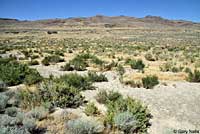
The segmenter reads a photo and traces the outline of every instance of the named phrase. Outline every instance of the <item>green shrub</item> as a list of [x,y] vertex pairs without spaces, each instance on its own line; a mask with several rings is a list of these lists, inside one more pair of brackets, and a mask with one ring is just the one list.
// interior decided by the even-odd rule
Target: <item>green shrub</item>
[[0,81],[0,93],[6,91],[7,89],[6,83],[1,80]]
[[117,101],[118,99],[122,98],[122,95],[120,93],[112,91],[109,91],[108,94],[107,98],[107,102],[113,101]]
[[83,98],[84,99],[79,92],[81,92],[78,89],[72,86],[71,86],[67,83],[60,81],[60,82],[48,80],[49,81],[46,81],[42,82],[38,88],[39,90],[39,95],[42,99],[43,102],[50,102],[53,106],[62,107],[60,108],[71,107],[76,107],[80,106],[83,102]]
[[125,72],[125,70],[123,66],[122,65],[118,65],[117,67],[117,71],[121,77]]
[[192,72],[190,68],[186,67],[184,71],[186,73],[191,73]]
[[84,103],[84,98],[80,93],[81,91],[86,90],[91,90],[96,89],[92,86],[92,82],[88,80],[88,76],[81,76],[77,74],[68,74],[64,75],[59,78],[56,78],[52,77],[48,79],[42,80],[44,81],[40,83],[37,88],[37,92],[32,92],[28,90],[22,91],[20,94],[21,102],[21,106],[25,108],[30,108],[43,105],[44,104],[51,104],[51,106],[59,107],[63,108],[70,107],[77,107]]
[[88,65],[85,60],[80,59],[76,58],[74,58],[74,59],[69,62],[69,64],[75,69],[73,70],[82,71],[86,70],[86,67],[88,67]]
[[9,99],[9,97],[3,94],[0,94],[0,111],[4,111]]
[[189,74],[187,80],[190,82],[200,82],[200,71],[199,71],[195,69],[194,72],[189,72]]
[[57,55],[64,56],[64,52],[57,50],[56,52],[55,50],[55,55]]
[[90,116],[99,114],[99,112],[97,108],[94,103],[91,103],[87,104],[87,105],[84,112],[85,112],[86,115]]
[[83,76],[79,75],[76,73],[72,73],[70,74],[64,75],[57,79],[55,80],[57,81],[61,81],[65,82],[69,84],[69,86],[72,86],[76,88],[81,91],[86,90],[92,90],[95,88],[92,86],[92,82],[88,80],[87,76]]
[[159,84],[158,77],[156,76],[148,76],[143,78],[142,79],[143,87],[148,89],[152,89],[155,85]]
[[115,115],[113,121],[114,119],[114,126],[116,127],[120,130],[125,132],[125,134],[129,134],[133,132],[137,129],[137,124],[138,122],[134,116],[131,112],[126,111],[126,112],[119,113]]
[[[107,106],[108,106],[108,108],[107,113],[105,119],[105,123],[108,125],[112,125],[110,126],[115,127],[116,123],[115,121],[117,121],[116,118],[120,118],[118,116],[120,115],[117,115],[124,112],[128,112],[131,113],[133,117],[130,119],[134,120],[133,119],[138,123],[133,123],[131,128],[135,128],[133,130],[131,129],[132,132],[137,133],[146,133],[149,126],[149,121],[151,117],[149,111],[148,113],[147,107],[144,107],[141,103],[141,102],[134,100],[130,98],[125,98],[127,99],[120,98],[122,99],[118,99],[115,101],[110,101]],[[130,117],[130,114],[129,115]]]
[[36,92],[36,93],[30,91],[26,89],[27,90],[20,90],[18,94],[17,94],[20,101],[20,107],[24,109],[32,109],[33,107],[40,106],[42,103],[42,99],[40,95]]
[[97,57],[88,53],[84,53],[79,55],[78,55],[75,57],[69,62],[70,66],[72,66],[74,70],[81,71],[87,70],[86,69],[87,66],[88,68],[89,64],[89,60],[92,64],[93,63],[97,65],[102,65],[103,63],[103,61],[102,61]]
[[43,65],[47,66],[50,64],[48,63],[53,63],[64,62],[64,59],[61,58],[57,55],[53,55],[51,56],[45,57],[42,61],[42,63]]
[[27,113],[27,116],[30,118],[34,118],[40,120],[44,119],[47,115],[48,113],[48,109],[44,108],[46,107],[41,106],[40,107],[36,107],[32,109],[32,110]]
[[162,66],[160,66],[160,70],[164,72],[172,71],[171,70],[171,69],[173,65],[172,63],[168,62],[166,63]]
[[19,128],[21,127],[17,127],[5,126],[7,127],[3,126],[0,126],[0,134],[32,134],[25,128],[23,127]]
[[106,90],[101,90],[103,91],[99,91],[96,97],[96,99],[99,103],[106,104],[107,100],[107,97],[108,95]]
[[29,85],[38,83],[39,82],[43,79],[42,78],[37,70],[33,69],[29,69],[26,73],[26,75],[24,81],[25,83]]
[[31,60],[39,58],[39,55],[31,55],[31,59],[33,59]]
[[175,73],[176,73],[180,71],[179,68],[175,67],[172,67],[171,71]]
[[38,72],[37,73],[36,69],[32,69],[30,68],[26,65],[15,62],[11,62],[4,64],[0,64],[0,79],[5,82],[8,86],[12,86],[17,85],[23,83],[31,84],[35,84],[35,83],[40,81],[42,78]]
[[108,91],[103,90],[101,91],[97,94],[96,99],[99,103],[106,104],[107,104],[111,101],[115,101],[123,97],[122,96],[120,93],[112,91],[106,92]]
[[145,65],[142,60],[133,60],[129,63],[132,69],[134,69],[143,70],[145,66]]
[[17,113],[17,108],[15,107],[10,107],[6,109],[5,114],[6,114],[12,117],[16,117]]
[[36,128],[36,120],[33,118],[24,118],[23,123],[23,125],[27,130],[32,131]]
[[108,80],[105,75],[101,74],[99,75],[95,72],[93,72],[89,71],[88,73],[88,77],[89,81],[96,82],[107,82]]
[[62,66],[60,70],[63,71],[73,71],[74,70],[73,66],[69,63],[67,63],[63,66]]
[[48,60],[49,59],[45,59],[45,58],[41,61],[44,66],[49,66],[50,64]]
[[28,65],[39,65],[39,62],[36,60],[30,60],[32,61],[28,62]]
[[93,119],[87,118],[89,119],[85,118],[87,119],[83,118],[78,118],[80,119],[71,120],[66,123],[66,133],[69,134],[98,134],[102,133],[104,128],[102,124],[97,121]]

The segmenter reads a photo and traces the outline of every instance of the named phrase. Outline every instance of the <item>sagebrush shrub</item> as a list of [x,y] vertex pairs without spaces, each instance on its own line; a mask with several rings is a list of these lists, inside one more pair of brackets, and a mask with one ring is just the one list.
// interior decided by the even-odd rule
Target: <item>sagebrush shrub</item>
[[69,134],[98,134],[102,133],[104,128],[102,124],[99,122],[93,119],[87,118],[79,118],[77,119],[68,121],[66,124],[66,133]]
[[127,134],[129,134],[133,132],[137,129],[137,122],[138,122],[134,116],[131,112],[126,111],[126,112],[119,113],[114,116],[114,126],[118,128],[118,129],[123,131]]
[[39,120],[43,119],[47,116],[48,112],[48,109],[44,108],[46,107],[39,106],[41,107],[36,107],[32,109],[32,110],[27,113],[27,116],[31,118],[34,118]]
[[82,53],[84,54],[80,54],[75,57],[70,61],[69,60],[69,64],[68,66],[70,65],[73,69],[79,71],[83,71],[87,69],[85,68],[89,66],[89,63],[93,63],[97,65],[102,65],[103,63],[103,61],[99,59],[99,58],[94,55],[87,53]]
[[189,72],[189,74],[187,80],[190,82],[200,82],[200,71],[199,71],[195,69],[194,72]]
[[39,62],[36,60],[30,60],[32,61],[28,62],[28,65],[39,65]]
[[26,75],[24,80],[25,84],[32,85],[30,84],[35,84],[41,81],[42,79],[42,78],[38,71],[34,69],[29,69],[28,71],[27,69]]
[[1,114],[0,117],[0,126],[13,126],[19,123],[18,119],[15,117],[8,116],[7,114]]
[[159,84],[158,77],[156,76],[147,76],[143,78],[142,79],[143,87],[148,89],[152,89],[155,85]]
[[69,84],[69,86],[72,86],[76,88],[81,91],[84,90],[92,90],[95,88],[92,86],[92,82],[88,80],[87,76],[83,76],[79,75],[76,73],[72,73],[70,74],[64,75],[57,79],[55,80],[57,81],[61,81],[65,82]]
[[36,69],[32,69],[30,68],[26,65],[15,62],[11,62],[4,64],[0,64],[0,79],[5,82],[8,86],[12,86],[17,85],[23,83],[31,84],[35,84],[35,83],[40,81],[42,78],[39,73]]
[[6,114],[12,117],[16,117],[18,111],[16,107],[8,107],[10,108],[6,108],[5,114]]
[[67,63],[63,66],[62,66],[60,70],[63,71],[73,71],[74,70],[73,66],[69,63]]
[[53,63],[64,62],[64,59],[60,58],[60,56],[56,55],[50,55],[52,56],[48,56],[43,59],[44,60],[50,62],[48,63]]
[[96,99],[99,103],[106,104],[107,98],[108,95],[106,90],[102,90],[100,91],[99,91],[96,97]]
[[142,60],[138,59],[140,60],[131,60],[129,63],[132,69],[134,69],[143,70],[145,66],[145,65]]
[[117,72],[120,73],[118,74],[122,76],[125,72],[125,70],[123,66],[119,64],[117,67]]
[[41,62],[44,66],[49,66],[50,64],[51,63],[47,60],[49,59],[44,58]]
[[136,133],[146,133],[149,125],[149,121],[151,117],[149,112],[146,107],[143,106],[140,101],[137,101],[128,97],[129,98],[124,99],[122,98],[118,99],[115,101],[111,101],[107,104],[108,108],[107,113],[105,117],[105,123],[111,125],[111,126],[115,126],[114,121],[114,117],[116,117],[118,113],[129,112],[130,112],[135,120],[137,122],[136,125],[132,126],[133,128],[137,128],[133,131]]
[[24,118],[23,122],[22,122],[24,127],[28,130],[31,131],[33,131],[36,127],[36,120],[33,118]]
[[96,99],[99,103],[106,104],[110,102],[111,101],[115,101],[123,97],[122,96],[120,93],[112,91],[107,92],[106,90],[101,90],[103,91],[99,91],[96,97]]
[[3,94],[0,94],[0,111],[4,111],[9,99],[9,97]]
[[88,73],[88,77],[89,81],[96,82],[107,82],[108,80],[105,75],[101,74],[99,75],[95,72],[93,72],[89,71]]
[[6,83],[1,80],[0,81],[0,92],[5,92],[3,91],[7,90],[7,88]]
[[98,108],[96,107],[94,103],[91,103],[87,104],[87,105],[84,112],[85,112],[85,114],[89,116],[94,115],[100,114],[99,113]]

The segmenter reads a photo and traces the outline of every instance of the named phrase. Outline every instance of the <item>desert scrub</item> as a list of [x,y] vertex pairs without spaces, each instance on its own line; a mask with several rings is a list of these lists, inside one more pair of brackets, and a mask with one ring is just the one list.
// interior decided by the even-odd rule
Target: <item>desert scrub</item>
[[74,69],[73,65],[69,64],[71,63],[66,63],[63,67],[62,65],[60,70],[63,71],[73,71]]
[[77,107],[83,104],[84,102],[84,97],[79,93],[82,91],[87,90],[91,90],[96,89],[92,86],[92,82],[88,80],[88,76],[83,76],[74,73],[70,74],[64,75],[59,78],[56,78],[52,77],[48,79],[43,80],[37,87],[37,91],[36,92],[32,92],[28,90],[22,91],[20,95],[21,100],[22,98],[21,106],[25,108],[29,108],[29,109],[33,107],[40,106],[43,104],[48,103],[53,107],[59,107],[63,108],[70,107]]
[[46,59],[45,58],[40,62],[45,66],[49,66],[50,64],[50,62]]
[[65,127],[67,129],[65,130],[67,134],[99,134],[103,132],[104,128],[104,127],[100,122],[90,118],[77,118],[79,119],[71,120],[65,123]]
[[39,65],[39,62],[36,60],[30,60],[32,61],[28,62],[28,65]]
[[141,59],[137,60],[133,60],[129,59],[125,62],[130,65],[132,69],[134,69],[143,70],[145,66],[145,65]]
[[93,82],[90,81],[87,76],[83,76],[79,75],[76,73],[72,73],[70,74],[64,75],[59,78],[55,78],[55,81],[60,82],[58,81],[62,81],[68,84],[68,85],[76,88],[80,91],[87,90],[91,90],[95,89],[92,85]]
[[8,102],[9,98],[9,97],[4,94],[0,94],[0,111],[4,111]]
[[8,86],[12,86],[17,85],[23,83],[30,84],[34,84],[42,80],[42,78],[39,73],[36,69],[32,69],[27,66],[28,65],[17,63],[19,62],[7,62],[9,63],[4,63],[0,64],[0,79],[5,82]]
[[165,63],[164,65],[160,66],[160,70],[163,72],[167,72],[170,71],[175,73],[183,71],[184,67],[179,66],[179,67],[174,66],[174,64],[170,62]]
[[120,63],[117,67],[117,71],[120,76],[121,76],[125,73],[125,69],[124,68]]
[[12,117],[16,117],[18,111],[16,107],[8,107],[10,108],[6,108],[5,114],[6,114]]
[[60,58],[61,57],[57,55],[54,55],[46,57],[42,60],[42,62],[45,66],[44,62],[45,63],[48,64],[49,63],[53,63],[64,62],[64,59]]
[[41,81],[42,81],[43,78],[40,76],[39,72],[35,69],[28,69],[26,73],[27,73],[25,77],[24,83],[28,85],[36,84],[37,83]]
[[121,94],[117,92],[111,91],[101,90],[103,91],[99,91],[96,97],[96,100],[100,103],[105,104],[107,104],[111,101],[115,101],[123,97],[122,96]]
[[7,89],[6,83],[1,80],[0,81],[0,93],[6,91]]
[[89,116],[96,115],[100,113],[98,110],[98,109],[95,105],[94,103],[88,103],[86,106],[85,111],[84,109],[85,114]]
[[118,128],[116,129],[122,130],[120,131],[124,131],[125,134],[130,134],[130,133],[135,131],[137,128],[137,124],[138,122],[132,113],[127,111],[128,112],[125,112],[119,113],[115,115],[113,121],[114,119],[114,126]]
[[[151,116],[147,108],[148,107],[143,106],[141,102],[139,101],[137,101],[128,97],[129,98],[124,99],[122,98],[118,99],[115,101],[110,101],[107,105],[108,109],[107,113],[105,117],[105,124],[110,125],[114,128],[116,127],[122,130],[126,133],[127,131],[130,133],[146,133],[149,126],[149,121],[151,117]],[[123,116],[128,116],[131,121],[130,124],[131,122],[132,126],[120,126],[121,120],[123,119],[125,122],[122,121],[124,123],[127,125],[128,122],[126,117],[121,117]],[[128,112],[128,115],[127,114]],[[126,128],[127,127],[129,128]],[[127,129],[124,129],[125,128]]]
[[147,76],[143,78],[142,79],[143,87],[148,89],[152,89],[155,85],[159,84],[158,77],[156,76]]
[[40,107],[36,107],[32,109],[31,108],[31,112],[30,110],[27,114],[26,113],[27,117],[32,118],[39,120],[41,120],[47,117],[47,116],[49,112],[49,110],[43,106],[38,106]]
[[5,114],[1,114],[3,115],[0,115],[0,132],[2,132],[2,134],[30,134],[34,132],[35,131],[37,131],[36,124],[34,119],[27,118],[23,118],[22,120],[17,117],[12,117]]
[[107,82],[108,80],[105,75],[101,74],[98,75],[96,72],[89,71],[88,74],[88,80],[92,82]]
[[72,70],[83,71],[87,69],[85,68],[89,66],[89,64],[94,63],[92,64],[100,65],[100,67],[103,63],[103,61],[99,59],[99,58],[94,55],[88,53],[85,53],[78,55],[75,57],[70,61],[69,60],[69,65],[74,69]]
[[38,85],[37,90],[39,91],[35,92],[32,92],[27,90],[26,92],[23,91],[21,95],[22,103],[21,105],[26,108],[28,106],[29,109],[34,107],[43,105],[44,104],[48,103],[52,106],[49,107],[62,107],[60,108],[72,107],[74,108],[79,106],[84,103],[84,97],[79,93],[80,91],[76,88],[72,86],[71,87],[68,83],[61,81],[60,82],[52,80],[46,80],[44,81]]
[[193,73],[192,71],[190,72],[189,72],[187,80],[190,82],[200,82],[200,71],[199,71],[195,69]]

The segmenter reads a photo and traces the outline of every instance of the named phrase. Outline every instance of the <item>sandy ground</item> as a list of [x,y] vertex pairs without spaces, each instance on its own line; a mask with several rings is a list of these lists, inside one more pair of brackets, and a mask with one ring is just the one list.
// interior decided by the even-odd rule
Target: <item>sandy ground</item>
[[[146,105],[147,105],[153,117],[151,121],[152,125],[149,129],[149,134],[174,134],[173,130],[180,130],[178,129],[187,130],[200,130],[200,84],[195,83],[181,82],[168,82],[168,86],[160,85],[156,86],[154,89],[134,88],[122,85],[119,81],[117,75],[113,72],[107,72],[106,75],[109,79],[109,82],[100,83],[96,83],[95,86],[100,90],[102,89],[118,91],[119,92],[126,96],[141,100]],[[91,99],[91,92],[90,94],[89,93]]]

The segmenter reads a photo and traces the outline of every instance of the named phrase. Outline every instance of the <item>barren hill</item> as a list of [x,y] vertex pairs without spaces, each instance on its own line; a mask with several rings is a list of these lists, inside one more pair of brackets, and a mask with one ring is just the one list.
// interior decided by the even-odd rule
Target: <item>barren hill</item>
[[200,28],[200,23],[190,22],[192,21],[178,20],[170,20],[157,16],[147,16],[143,18],[138,18],[126,16],[112,16],[112,17],[100,15],[95,15],[97,16],[89,17],[79,17],[75,18],[59,19],[48,19],[44,20],[28,21],[23,21],[15,19],[0,18],[0,28],[10,28],[14,27],[33,28],[39,28],[64,27],[81,26],[100,27],[147,27],[145,28],[157,27],[161,28],[166,27],[174,27],[193,28]]

